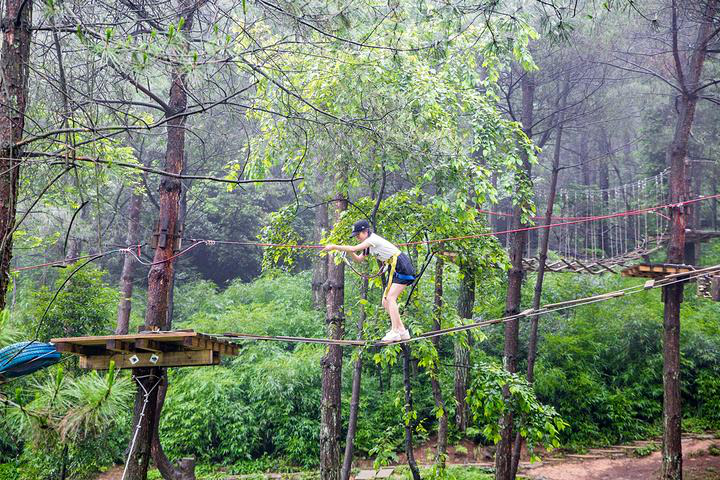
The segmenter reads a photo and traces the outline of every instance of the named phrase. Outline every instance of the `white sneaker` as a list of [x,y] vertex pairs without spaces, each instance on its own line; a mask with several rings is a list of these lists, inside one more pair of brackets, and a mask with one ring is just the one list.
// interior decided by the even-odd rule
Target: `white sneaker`
[[396,331],[391,329],[386,334],[382,339],[381,341],[384,342],[393,342],[401,340],[402,338],[400,333]]
[[409,340],[410,338],[410,334],[408,330],[406,329],[403,330],[399,332],[399,333],[401,340]]

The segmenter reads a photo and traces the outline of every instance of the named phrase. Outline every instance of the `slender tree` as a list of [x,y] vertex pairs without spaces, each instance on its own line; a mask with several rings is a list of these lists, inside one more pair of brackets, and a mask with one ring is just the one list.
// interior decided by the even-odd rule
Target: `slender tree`
[[[145,329],[169,329],[167,324],[170,292],[174,270],[173,256],[176,252],[176,242],[179,230],[181,183],[180,178],[164,176],[160,182],[158,199],[159,209],[157,239],[153,262],[148,275],[148,297],[145,324]],[[163,372],[157,368],[134,369],[134,377],[140,386],[136,395],[133,422],[138,430],[138,445],[130,454],[128,461],[129,468],[127,479],[132,480],[142,480],[146,478],[152,440],[154,435],[153,428],[157,424],[158,406],[157,387],[166,380]],[[172,67],[169,100],[165,114],[168,116],[167,138],[164,171],[178,176],[183,172],[185,151],[185,111],[187,107],[187,72],[179,65]],[[181,0],[178,6],[178,18],[182,26],[181,31],[185,36],[191,30],[195,13],[204,1],[188,0]],[[176,478],[175,471],[167,470],[163,474],[167,480]],[[182,42],[181,50],[186,48],[186,43]],[[143,404],[147,401],[143,415]],[[152,392],[146,399],[146,392]]]
[[20,174],[20,164],[23,154],[22,148],[15,145],[23,138],[25,126],[25,114],[28,101],[28,91],[30,56],[30,47],[32,39],[31,23],[32,19],[33,1],[23,0],[5,0],[2,20],[2,44],[0,48],[0,171],[0,278],[0,310],[4,309],[9,282],[9,274],[13,243],[12,234],[14,229],[18,195],[18,181]]
[[[455,423],[459,431],[464,432],[468,426],[469,410],[466,399],[469,382],[470,364],[470,354],[469,347],[463,341],[456,341],[454,347],[455,370],[454,375],[454,394],[456,405]],[[475,288],[476,284],[475,275],[475,269],[468,265],[461,263],[460,273],[461,277],[460,290],[457,302],[457,311],[461,319],[468,320],[472,318],[475,301]],[[471,333],[464,333],[465,341],[469,343]]]
[[[719,34],[716,25],[718,10],[718,0],[691,2],[684,4],[685,13],[695,17],[697,25],[695,38],[685,56],[679,40],[679,10],[676,0],[671,0],[671,41],[674,64],[674,73],[679,85],[676,106],[677,115],[673,138],[667,149],[667,162],[670,167],[670,202],[676,204],[688,198],[686,171],[688,145],[700,91],[704,88],[701,82],[709,42]],[[683,297],[684,283],[677,283],[663,288],[664,303],[663,340],[663,382],[664,390],[663,413],[663,454],[662,479],[677,480],[682,478],[680,363],[680,308]],[[668,245],[667,260],[672,263],[683,263],[685,259],[685,230],[689,213],[688,206],[678,206],[670,208],[670,241]]]
[[[120,291],[121,296],[119,302],[117,323],[115,333],[119,335],[128,333],[130,316],[132,306],[133,280],[136,262],[134,258],[129,255],[124,255],[123,262],[120,278]],[[128,220],[127,225],[126,246],[131,247],[139,242],[140,219],[144,196],[144,192],[137,190],[133,190],[128,208],[127,218]]]
[[[430,372],[429,372],[433,397],[436,410],[441,413],[438,418],[437,441],[435,464],[442,470],[446,469],[445,468],[447,453],[447,447],[448,419],[439,378],[439,365],[434,364]],[[435,273],[434,310],[433,321],[433,330],[440,330],[441,324],[443,299],[444,260],[438,256],[436,260]],[[432,337],[432,342],[435,349],[439,354],[440,348],[440,337]]]
[[[523,258],[527,241],[527,231],[520,231],[513,234],[510,253],[511,267],[508,273],[508,283],[505,310],[505,316],[519,314],[521,303],[521,290],[524,277]],[[500,418],[500,432],[501,438],[498,444],[495,461],[496,469],[495,476],[496,480],[512,480],[512,470],[513,418],[512,413],[508,412]],[[532,137],[535,86],[533,73],[526,72],[521,79],[522,97],[522,115],[521,121],[523,130],[528,137]],[[508,372],[515,373],[517,368],[518,339],[519,331],[519,321],[517,318],[505,323],[504,330],[504,342],[503,365]],[[523,150],[521,154],[523,165],[523,169],[517,173],[516,182],[521,183],[529,182],[531,171],[531,166],[528,154]],[[522,216],[523,205],[518,205],[514,208],[512,220],[512,230],[518,230],[526,226]],[[509,398],[509,392],[505,386],[504,391],[505,398]]]
[[[321,362],[322,370],[322,390],[320,440],[320,466],[321,480],[340,480],[340,453],[339,442],[341,430],[341,397],[342,347],[338,345],[328,345]],[[326,292],[326,326],[328,338],[339,339],[343,337],[345,316],[344,309],[344,263],[337,264],[331,260],[328,265],[328,276]],[[344,191],[338,189],[333,204],[333,223],[339,222],[342,214],[347,208],[347,197]],[[346,174],[342,173],[338,179],[338,185],[344,185],[346,178]]]
[[[322,256],[317,256],[313,261],[312,290],[313,304],[317,310],[323,309],[325,305],[325,301],[324,288],[327,280],[328,272],[328,257]],[[324,231],[328,230],[328,206],[327,202],[321,202],[315,209],[314,240],[320,241]]]

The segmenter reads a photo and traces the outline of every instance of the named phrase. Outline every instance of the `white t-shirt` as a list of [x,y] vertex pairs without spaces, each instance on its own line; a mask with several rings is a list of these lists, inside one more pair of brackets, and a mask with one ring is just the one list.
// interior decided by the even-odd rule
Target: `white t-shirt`
[[370,254],[375,256],[381,261],[386,261],[393,256],[401,253],[397,247],[385,239],[374,233],[372,233],[367,240],[370,244]]

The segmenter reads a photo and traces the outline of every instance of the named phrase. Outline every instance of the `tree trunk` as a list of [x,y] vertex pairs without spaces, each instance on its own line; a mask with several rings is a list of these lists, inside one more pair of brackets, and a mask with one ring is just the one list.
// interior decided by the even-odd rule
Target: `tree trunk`
[[[707,52],[707,46],[714,28],[713,19],[717,12],[718,0],[708,0],[705,4],[703,17],[699,25],[696,40],[692,45],[691,55],[688,62],[681,62],[677,38],[677,7],[674,0],[672,4],[673,48],[677,78],[681,79],[681,87],[682,93],[677,100],[677,118],[673,139],[667,150],[667,158],[670,165],[670,203],[677,203],[687,200],[686,160],[691,129],[693,123],[698,96],[698,89]],[[683,297],[684,283],[679,283],[664,287],[663,384],[664,388],[663,417],[664,432],[663,437],[663,453],[662,478],[668,480],[682,479],[681,417],[680,366],[680,307]],[[669,263],[684,263],[685,229],[690,210],[686,207],[674,207],[670,209],[671,219],[671,231],[667,257]]]
[[[600,159],[598,165],[598,186],[601,191],[601,212],[605,213],[608,211],[609,197],[609,167],[611,152],[611,141],[605,126],[600,129],[598,141],[598,150],[600,154]],[[606,255],[611,256],[611,250],[609,242],[609,236],[605,228],[606,224],[611,224],[601,220],[598,224],[598,244],[599,248],[603,249]]]
[[[455,418],[457,430],[464,433],[468,425],[469,411],[466,399],[469,380],[469,348],[461,342],[456,341],[454,345],[454,360],[455,364],[454,391],[455,400],[457,405]],[[466,266],[461,266],[460,270],[462,277],[458,299],[457,308],[458,314],[461,319],[472,319],[475,300],[475,270]],[[470,332],[464,333],[468,339]]]
[[[174,270],[174,263],[171,257],[175,254],[176,237],[179,232],[179,219],[181,183],[177,177],[163,177],[160,183],[158,200],[159,208],[157,245],[148,277],[148,298],[145,322],[145,329],[165,329],[169,327],[167,323],[170,292]],[[166,116],[171,117],[167,125],[167,143],[164,170],[176,174],[181,174],[184,167],[185,141],[185,116],[181,115],[187,108],[186,74],[181,66],[175,66],[171,74],[170,99]],[[130,455],[127,480],[146,480],[156,415],[158,416],[157,387],[150,396],[144,417],[140,417],[142,401],[142,391],[138,390],[135,401],[133,424],[138,426],[138,435],[142,440]],[[195,11],[200,3],[192,0],[182,0],[178,8],[181,17],[185,17],[182,31],[185,35],[191,30]],[[136,380],[148,382],[166,381],[160,368],[134,370]],[[144,379],[140,379],[144,375],[151,375]]]
[[590,186],[592,183],[592,176],[590,168],[590,163],[588,143],[587,139],[588,135],[584,132],[580,136],[580,145],[579,143],[582,177],[583,185]]
[[[362,358],[362,353],[358,352],[353,371],[352,388],[348,426],[342,470],[341,475],[341,480],[348,480],[350,476],[354,451],[354,441],[356,432],[359,407],[359,401],[361,390]],[[362,334],[366,317],[366,310],[361,306],[357,324],[358,331],[357,340],[362,340],[363,336]],[[369,280],[363,277],[362,282],[360,295],[362,300],[367,300],[369,285]]]
[[158,387],[158,391],[156,401],[156,412],[153,425],[153,436],[151,444],[151,450],[153,461],[164,479],[185,480],[195,480],[195,463],[194,458],[184,458],[179,462],[177,467],[172,464],[167,457],[162,448],[159,436],[159,423],[168,387],[167,376],[163,371],[163,378],[161,383]]
[[[544,217],[544,225],[552,224],[552,218],[559,174],[563,129],[563,114],[559,113],[553,156],[550,182],[546,209]],[[539,264],[534,291],[532,308],[536,310],[540,307],[550,234],[550,228],[545,228],[540,230]],[[531,329],[528,344],[527,375],[528,382],[533,383],[534,379],[534,368],[537,352],[538,326],[538,316],[531,316]],[[519,464],[523,439],[518,431],[515,437],[512,464],[512,478],[516,477]],[[568,84],[558,104],[560,113],[564,110],[566,104]]]
[[[131,300],[133,289],[133,276],[135,268],[135,259],[129,255],[125,255],[120,280],[120,287],[121,295],[119,303],[117,323],[115,334],[121,335],[128,333],[131,308],[132,307]],[[139,243],[138,232],[139,234],[139,223],[144,194],[140,193],[133,193],[128,210],[128,223],[126,241],[126,246],[131,248]]]
[[[438,419],[437,445],[435,463],[442,472],[445,468],[447,453],[447,439],[448,419],[439,378],[439,365],[435,364],[429,372],[435,408],[443,414]],[[443,300],[443,286],[444,262],[441,257],[437,257],[436,261],[435,284],[434,307],[433,330],[441,330],[441,324]],[[431,340],[433,345],[439,356],[440,348],[440,337],[435,336]]]
[[[325,308],[325,294],[323,289],[328,276],[328,264],[329,256],[325,256],[317,255],[313,262],[312,289],[313,304],[316,309],[321,310]],[[316,207],[315,214],[314,238],[318,243],[321,239],[324,231],[328,230],[328,204],[324,202]]]
[[145,480],[151,455],[152,426],[155,421],[157,394],[157,383],[162,376],[159,368],[139,368],[133,370],[133,379],[141,386],[137,390],[135,398],[131,434],[126,473],[123,477],[127,480]]
[[[508,273],[508,286],[506,298],[505,315],[509,316],[519,313],[521,300],[521,290],[524,277],[524,273],[522,261],[527,241],[527,231],[521,231],[513,234],[510,256],[511,267]],[[500,419],[500,432],[501,438],[497,447],[495,463],[496,467],[495,480],[511,480],[512,474],[513,415],[509,412]],[[510,373],[516,373],[517,360],[519,325],[519,320],[515,319],[504,323],[504,344],[503,367]],[[523,129],[527,136],[531,138],[532,134],[534,99],[535,86],[534,79],[530,73],[526,73],[522,81],[522,121]],[[531,167],[528,156],[523,154],[523,170],[519,173],[518,184],[529,181],[531,177]],[[513,231],[527,226],[522,220],[522,205],[518,205],[513,209],[512,226]],[[502,391],[507,402],[509,398],[509,391],[506,386]]]
[[2,41],[0,52],[0,79],[2,87],[0,91],[0,169],[3,173],[0,177],[0,259],[0,310],[5,308],[7,292],[10,278],[9,273],[12,254],[12,234],[15,224],[18,190],[18,182],[22,149],[14,146],[22,139],[25,121],[25,112],[28,98],[29,54],[32,35],[31,24],[33,2],[25,0],[6,0],[4,3]]
[[[321,362],[322,370],[322,390],[321,413],[320,442],[320,468],[321,480],[340,480],[340,456],[339,441],[341,429],[341,384],[342,362],[342,347],[338,345],[328,345]],[[328,338],[339,339],[343,337],[344,319],[344,263],[336,264],[331,258],[328,262],[328,276],[326,292],[326,322]],[[334,202],[334,208],[333,217],[334,223],[338,222],[342,214],[347,208],[347,199],[344,193],[338,192]]]
[[413,480],[421,480],[418,468],[414,457],[413,446],[413,437],[414,423],[411,418],[413,410],[413,404],[411,386],[411,370],[410,366],[411,360],[411,354],[409,344],[402,344],[403,358],[403,373],[405,404],[405,447],[408,464],[412,474]]
[[[153,426],[153,436],[151,440],[151,453],[153,461],[165,480],[195,480],[195,458],[184,458],[179,461],[177,467],[173,465],[164,452],[159,438],[159,424],[168,386],[167,369],[161,369],[162,380],[158,388],[156,407],[155,422]],[[161,329],[170,330],[173,322],[174,304],[174,291],[177,269],[173,269],[169,290],[169,297],[167,313],[165,322]],[[187,189],[182,187],[181,192],[178,219],[178,224],[183,232],[187,209]]]

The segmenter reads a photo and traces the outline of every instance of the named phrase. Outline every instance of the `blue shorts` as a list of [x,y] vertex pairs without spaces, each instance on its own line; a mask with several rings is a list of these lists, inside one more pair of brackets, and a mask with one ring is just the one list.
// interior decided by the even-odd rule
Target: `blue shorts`
[[405,253],[401,253],[397,259],[395,272],[393,276],[392,283],[404,285],[411,285],[415,281],[416,275],[415,270],[409,257]]

